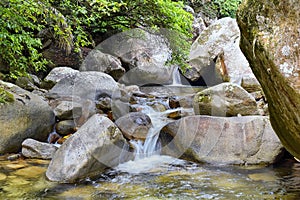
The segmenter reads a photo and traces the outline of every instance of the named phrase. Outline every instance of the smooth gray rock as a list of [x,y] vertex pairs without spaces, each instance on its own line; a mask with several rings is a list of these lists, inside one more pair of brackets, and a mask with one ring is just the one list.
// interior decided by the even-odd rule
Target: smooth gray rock
[[100,50],[94,49],[87,55],[79,69],[81,71],[97,71],[106,73],[110,75],[117,81],[125,74],[125,70],[122,66],[121,61],[116,57],[109,54],[102,53]]
[[87,71],[78,73],[71,77],[66,77],[60,80],[49,92],[51,94],[55,94],[59,96],[75,96],[79,97],[83,100],[87,99],[91,100],[95,100],[100,95],[104,93],[110,95],[111,97],[114,92],[118,92],[118,86],[114,79],[109,75],[102,72]]
[[161,130],[160,139],[162,143],[162,154],[165,154],[199,162],[205,162],[215,164],[271,164],[275,162],[282,152],[283,146],[272,128],[268,117],[258,116],[230,117],[195,116],[194,116],[189,116],[170,123]]
[[101,174],[107,167],[113,167],[119,164],[130,160],[133,158],[133,154],[129,150],[129,146],[121,132],[114,123],[107,118],[96,114],[91,117],[80,129],[64,142],[60,148],[58,149],[50,163],[46,173],[47,178],[51,181],[66,183],[71,183],[79,181],[89,177],[91,177]]
[[55,117],[53,111],[47,103],[38,96],[20,88],[13,84],[0,81],[0,86],[4,87],[9,92],[14,96],[14,101],[10,102],[6,104],[0,104],[0,132],[1,136],[0,143],[0,154],[17,152],[21,149],[21,145],[23,141],[27,138],[35,139],[41,141],[46,141],[49,133],[50,133],[55,122]]
[[47,159],[51,159],[58,148],[55,145],[47,143],[37,141],[29,138],[30,139],[26,139],[22,144],[22,155],[29,158]]
[[196,94],[194,98],[194,106],[195,114],[217,116],[221,116],[254,115],[258,114],[257,104],[253,96],[250,94],[240,86],[236,84],[232,83],[223,83],[218,85],[217,85],[204,90]]

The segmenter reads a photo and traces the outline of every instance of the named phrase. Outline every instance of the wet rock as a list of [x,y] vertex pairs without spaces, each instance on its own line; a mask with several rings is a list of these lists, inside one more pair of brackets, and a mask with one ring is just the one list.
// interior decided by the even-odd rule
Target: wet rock
[[67,101],[62,101],[54,110],[55,115],[58,119],[62,120],[66,120],[79,118],[82,114],[82,109],[83,109],[81,104],[75,102]]
[[112,121],[105,117],[96,114],[91,117],[78,131],[65,141],[55,154],[50,163],[46,173],[47,178],[51,181],[69,183],[79,181],[99,174],[109,167],[113,167],[121,163],[132,159],[132,155],[128,150],[129,146],[123,136],[121,132]]
[[17,152],[21,149],[21,145],[23,141],[27,138],[32,138],[41,141],[46,141],[49,133],[50,133],[55,122],[55,117],[53,111],[48,104],[44,101],[38,96],[20,88],[18,86],[8,83],[0,81],[0,85],[13,95],[12,101],[5,104],[0,104],[0,131],[1,135],[0,146],[0,154]]
[[147,136],[149,130],[151,126],[151,119],[146,114],[139,112],[132,112],[123,116],[116,120],[116,124],[120,129],[126,138],[131,139],[141,140],[145,140]]
[[17,170],[14,174],[18,176],[22,176],[28,178],[37,178],[41,176],[45,173],[46,169],[42,167],[36,166],[30,166],[28,167],[27,167]]
[[193,106],[193,104],[194,94],[192,95],[178,96],[174,96],[169,98],[169,107],[172,108],[176,108],[180,107],[185,108],[192,108]]
[[104,93],[110,95],[111,97],[114,92],[118,92],[118,85],[111,76],[101,72],[88,71],[82,72],[77,73],[73,76],[66,77],[60,80],[49,92],[51,94],[55,94],[59,96],[74,96],[79,97],[83,101],[87,99],[94,101],[99,95]]
[[194,100],[194,109],[196,114],[205,115],[218,116],[222,116],[253,115],[258,114],[256,100],[240,86],[236,84],[232,83],[223,83],[216,86],[207,89],[200,92],[195,95]]
[[241,84],[243,77],[251,77],[255,79],[248,62],[239,47],[240,33],[236,20],[228,17],[217,20],[201,32],[199,36],[192,45],[190,53],[190,60],[189,62],[191,66],[184,75],[186,77],[192,81],[196,81],[201,77],[207,85],[215,85],[218,83],[225,81],[229,81],[234,83]]
[[51,159],[56,151],[57,149],[57,147],[52,144],[41,142],[31,139],[26,139],[22,144],[22,155],[29,158],[49,159]]
[[75,75],[80,72],[77,70],[75,70],[69,67],[55,67],[57,68],[53,68],[50,72],[44,79],[42,83],[42,88],[49,89],[50,89],[58,82],[62,79],[65,78],[77,76]]
[[56,125],[56,132],[61,135],[66,135],[74,133],[76,130],[76,125],[74,121],[75,120],[62,120],[64,121],[59,121]]
[[161,130],[160,139],[162,143],[162,153],[176,157],[180,157],[199,162],[206,162],[216,164],[271,164],[275,162],[280,155],[283,149],[283,146],[273,130],[269,121],[268,117],[258,116],[230,117],[190,116],[170,123]]
[[237,19],[241,32],[241,41],[240,46],[248,60],[253,71],[260,83],[268,100],[269,105],[270,118],[273,128],[284,145],[291,154],[298,158],[300,157],[300,151],[299,147],[300,143],[300,81],[299,49],[300,43],[299,37],[300,11],[300,5],[299,1],[291,1],[260,0],[256,1],[244,1],[241,5],[237,15]]
[[121,61],[116,57],[109,54],[102,53],[100,50],[95,49],[90,52],[89,53],[83,62],[79,69],[81,71],[96,71],[103,72],[110,75],[117,81],[125,74],[125,70],[122,66]]

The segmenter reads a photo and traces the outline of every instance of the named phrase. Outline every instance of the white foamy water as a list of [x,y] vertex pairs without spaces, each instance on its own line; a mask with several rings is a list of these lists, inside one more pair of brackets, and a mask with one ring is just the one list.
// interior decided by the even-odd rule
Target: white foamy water
[[177,159],[173,157],[164,155],[151,155],[153,156],[142,158],[137,160],[131,161],[118,165],[115,169],[119,171],[130,173],[132,174],[143,173],[155,172],[167,170],[167,166],[171,164],[182,165],[184,165],[185,161],[183,160]]

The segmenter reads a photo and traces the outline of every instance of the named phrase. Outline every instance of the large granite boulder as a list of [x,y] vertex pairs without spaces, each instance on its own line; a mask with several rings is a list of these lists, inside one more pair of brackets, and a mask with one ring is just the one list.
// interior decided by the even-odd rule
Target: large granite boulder
[[299,30],[300,18],[300,2],[296,0],[279,1],[271,0],[249,0],[242,3],[237,15],[237,20],[241,30],[241,39],[240,46],[248,60],[253,71],[262,86],[268,102],[270,115],[270,119],[272,126],[283,144],[291,154],[300,159],[300,74],[300,54],[299,50],[300,42],[300,34]]
[[118,86],[114,79],[109,75],[102,72],[89,71],[85,71],[74,74],[74,76],[68,76],[62,79],[49,91],[49,95],[68,96],[77,96],[83,100],[87,99],[92,100],[96,100],[100,94],[106,94],[110,96],[116,91],[118,91]]
[[7,153],[17,152],[21,149],[21,145],[24,140],[28,138],[32,138],[41,141],[46,141],[49,133],[50,133],[55,122],[55,117],[53,111],[47,103],[40,97],[27,91],[22,89],[15,85],[1,81],[0,82],[0,87],[10,93],[13,97],[9,103],[3,104],[0,103],[0,132],[1,136],[0,143],[0,154]]
[[168,48],[168,44],[165,38],[155,34],[152,34],[142,29],[133,29],[113,35],[113,36],[100,43],[96,48],[103,52],[114,56],[121,59],[120,60],[124,63],[128,65],[129,69],[140,66],[140,64],[145,65],[145,62],[150,64],[154,63],[158,66],[164,65],[166,61],[170,58],[171,54],[171,50]]
[[214,85],[223,81],[229,81],[234,83],[241,84],[244,77],[251,78],[255,81],[256,79],[252,72],[248,62],[239,47],[240,33],[236,20],[228,17],[217,20],[202,31],[191,47],[189,62],[192,68],[188,68],[184,76],[191,80],[195,81],[202,78],[207,85]]
[[123,136],[121,132],[114,123],[107,118],[97,114],[91,117],[80,129],[64,142],[54,155],[50,163],[46,173],[47,178],[51,181],[66,183],[70,183],[82,180],[86,178],[98,175],[109,167],[113,167],[123,162],[129,161],[132,157],[133,154],[129,152],[129,146],[126,140]]
[[257,104],[255,98],[240,86],[236,84],[227,82],[211,87],[200,92],[195,95],[193,105],[195,113],[201,115],[222,116],[253,115],[260,113],[258,111]]
[[179,157],[198,162],[205,162],[215,164],[270,164],[275,162],[282,152],[283,146],[273,130],[269,121],[268,117],[258,116],[232,117],[191,116],[170,123],[161,130],[160,139],[162,143],[162,154],[166,154],[172,156]]
[[109,54],[103,53],[97,49],[93,49],[95,50],[90,51],[88,55],[87,55],[79,69],[81,71],[98,71],[106,73],[110,75],[117,81],[124,75],[125,71],[125,70],[122,66],[121,61],[116,57]]
[[138,29],[133,29],[114,35],[101,43],[94,50],[99,50],[107,55],[108,54],[112,55],[120,59],[123,65],[122,65],[127,71],[125,75],[118,82],[128,85],[134,85],[157,84],[166,85],[172,83],[172,78],[173,72],[176,67],[172,66],[171,67],[165,66],[166,62],[171,58],[171,54],[172,52],[168,46],[168,42],[167,39],[160,35],[156,34],[137,28]]

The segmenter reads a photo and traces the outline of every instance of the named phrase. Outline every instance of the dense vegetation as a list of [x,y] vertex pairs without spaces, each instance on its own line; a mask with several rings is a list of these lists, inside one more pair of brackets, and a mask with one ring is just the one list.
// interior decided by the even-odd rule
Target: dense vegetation
[[[183,62],[189,47],[186,38],[190,37],[192,32],[191,28],[193,16],[184,10],[184,3],[180,1],[164,0],[66,0],[62,1],[56,0],[0,0],[0,63],[1,71],[13,79],[28,73],[45,69],[49,61],[43,58],[41,53],[44,46],[50,41],[55,42],[57,46],[65,50],[67,54],[73,50],[78,51],[83,46],[95,46],[94,39],[106,33],[116,33],[127,29],[139,27],[149,27],[159,32],[160,28],[165,28],[169,30],[175,31],[177,35],[172,34],[166,35],[171,41],[174,53],[172,62]],[[215,0],[211,2],[220,9],[221,15],[230,15],[233,14],[225,9],[233,7],[232,2],[240,2],[235,0]],[[196,6],[201,0],[194,0],[192,4]]]

